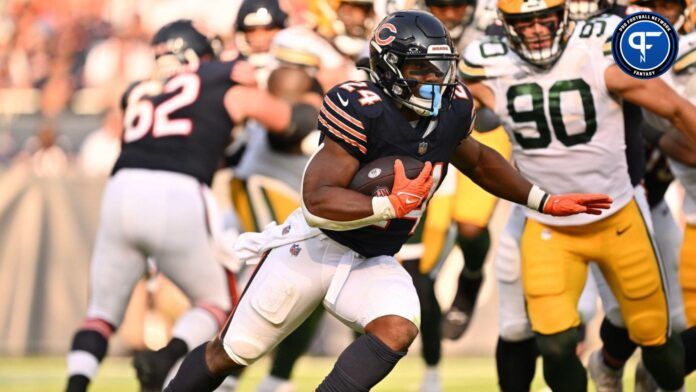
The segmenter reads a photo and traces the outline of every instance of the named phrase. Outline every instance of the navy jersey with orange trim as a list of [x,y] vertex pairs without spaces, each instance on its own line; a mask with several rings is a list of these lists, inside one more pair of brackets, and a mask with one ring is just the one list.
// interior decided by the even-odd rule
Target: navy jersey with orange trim
[[[382,157],[397,155],[411,156],[424,162],[429,161],[434,164],[433,175],[435,182],[431,195],[446,174],[448,163],[454,150],[460,142],[470,134],[474,118],[473,98],[465,86],[458,85],[451,99],[443,99],[442,109],[437,117],[421,117],[417,123],[411,124],[403,115],[390,97],[372,82],[347,82],[333,88],[325,95],[318,122],[318,127],[323,137],[328,137],[340,145],[363,165]],[[426,203],[420,209],[413,211],[404,219],[394,219],[384,223],[347,231],[322,230],[327,236],[366,257],[395,254],[407,240],[414,230],[423,214]]]
[[113,169],[112,174],[123,168],[137,168],[169,171],[191,175],[203,183],[210,185],[215,171],[224,155],[224,150],[231,140],[232,121],[224,105],[224,94],[236,84],[230,78],[235,62],[210,61],[202,63],[196,71],[179,73],[164,81],[147,80],[134,83],[124,93],[121,103],[124,113],[124,130],[121,153]]

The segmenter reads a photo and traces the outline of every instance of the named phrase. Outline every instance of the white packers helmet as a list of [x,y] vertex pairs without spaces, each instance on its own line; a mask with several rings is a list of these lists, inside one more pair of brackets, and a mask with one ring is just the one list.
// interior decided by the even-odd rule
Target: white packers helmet
[[[560,56],[563,52],[572,32],[572,23],[569,19],[569,14],[564,0],[498,0],[498,12],[504,27],[512,50],[516,52],[522,59],[534,65],[545,68],[551,66]],[[542,34],[524,33],[533,27]],[[545,31],[537,29],[537,25],[541,26]]]

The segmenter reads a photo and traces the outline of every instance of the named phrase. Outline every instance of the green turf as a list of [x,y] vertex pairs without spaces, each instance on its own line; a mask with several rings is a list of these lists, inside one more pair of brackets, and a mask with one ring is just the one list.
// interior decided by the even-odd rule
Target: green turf
[[[0,358],[0,392],[42,392],[61,391],[64,385],[65,375],[65,363],[63,358],[49,357],[38,357],[34,358]],[[494,358],[449,357],[444,360],[441,373],[446,391],[473,391],[478,392],[497,391]],[[108,392],[137,391],[134,373],[127,358],[107,358],[90,392]],[[414,356],[409,356],[399,364],[393,373],[373,391],[381,392],[400,392],[417,391],[423,370],[422,360]],[[330,369],[333,363],[334,358],[302,358],[294,374],[294,381],[300,392],[311,391]],[[239,392],[253,391],[253,387],[258,384],[268,366],[268,362],[262,361],[249,369],[242,381]],[[687,391],[696,391],[696,377],[692,376],[687,380]],[[538,373],[532,390],[537,391],[543,390],[543,381]],[[630,363],[627,372],[626,379],[632,378],[634,363]],[[626,391],[633,391],[632,382],[626,381]]]

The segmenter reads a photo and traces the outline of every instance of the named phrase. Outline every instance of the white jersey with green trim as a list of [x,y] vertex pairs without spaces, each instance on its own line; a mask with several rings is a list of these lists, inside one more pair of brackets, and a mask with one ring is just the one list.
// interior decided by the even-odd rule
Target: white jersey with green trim
[[[694,104],[696,104],[696,32],[680,36],[678,56],[672,69],[671,77],[674,83],[673,86],[677,92],[687,98]],[[685,191],[684,213],[689,224],[696,224],[696,167],[691,167],[669,159],[670,168],[675,176],[683,186]]]
[[513,144],[513,158],[521,173],[531,181],[552,194],[569,193],[606,193],[614,199],[611,209],[599,216],[582,214],[568,217],[552,217],[529,209],[527,216],[545,224],[563,226],[588,224],[613,214],[631,200],[633,191],[628,173],[625,151],[624,123],[621,102],[609,95],[604,78],[604,71],[614,63],[611,57],[603,54],[606,38],[612,33],[618,17],[606,16],[577,24],[561,57],[548,70],[537,67],[522,59],[508,47],[505,39],[486,39],[469,45],[460,66],[461,77],[480,80],[493,91],[495,98],[495,111],[499,116]]

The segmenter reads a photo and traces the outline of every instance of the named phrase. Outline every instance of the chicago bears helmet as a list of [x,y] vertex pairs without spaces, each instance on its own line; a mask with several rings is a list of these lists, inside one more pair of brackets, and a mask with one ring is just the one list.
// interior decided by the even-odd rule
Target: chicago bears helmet
[[208,56],[211,58],[216,58],[217,54],[213,44],[208,38],[194,27],[191,20],[182,19],[170,23],[159,29],[152,39],[151,44],[154,47],[156,60],[164,56],[173,56],[181,64],[189,64],[200,61],[201,58]]
[[[568,28],[574,23],[569,18],[569,14],[565,0],[498,0],[498,12],[503,24],[511,49],[517,53],[524,60],[534,65],[544,68],[550,67],[562,54],[572,33],[572,28]],[[523,30],[532,27],[537,24],[543,25],[548,32],[548,36],[536,34],[532,39],[523,35]]]
[[[396,12],[384,18],[374,31],[370,41],[369,72],[373,81],[395,100],[422,116],[435,116],[442,108],[442,101],[449,102],[456,86],[456,61],[458,57],[453,43],[445,26],[429,12],[414,10],[407,10]],[[420,83],[416,80],[405,77],[403,71],[405,65],[412,62],[417,62],[435,71],[440,81],[433,83]]]

